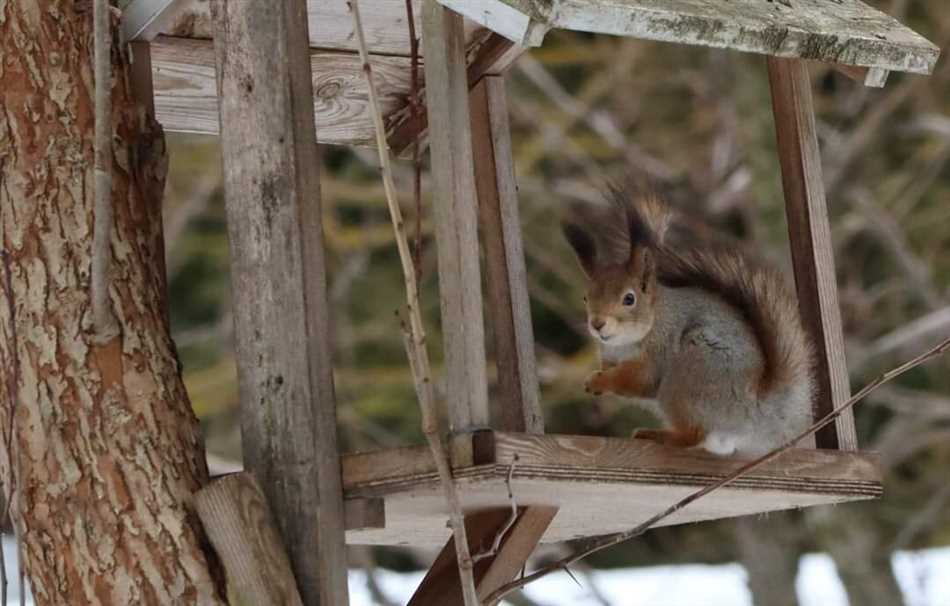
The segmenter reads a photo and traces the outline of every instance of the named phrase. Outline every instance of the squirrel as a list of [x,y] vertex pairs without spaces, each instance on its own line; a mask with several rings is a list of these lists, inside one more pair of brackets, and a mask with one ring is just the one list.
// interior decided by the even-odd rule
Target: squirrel
[[[718,455],[759,456],[779,446],[807,428],[812,418],[812,399],[815,391],[813,347],[802,325],[795,298],[778,272],[753,261],[734,248],[723,246],[672,246],[665,241],[675,215],[657,194],[612,187],[609,206],[613,216],[600,219],[600,234],[586,230],[575,220],[564,220],[563,231],[589,281],[586,300],[589,330],[599,345],[602,369],[589,376],[584,389],[593,396],[608,393],[636,399],[661,419],[664,429],[638,429],[633,436],[675,446],[701,448]],[[619,231],[627,251],[613,259],[597,246],[594,236]]]

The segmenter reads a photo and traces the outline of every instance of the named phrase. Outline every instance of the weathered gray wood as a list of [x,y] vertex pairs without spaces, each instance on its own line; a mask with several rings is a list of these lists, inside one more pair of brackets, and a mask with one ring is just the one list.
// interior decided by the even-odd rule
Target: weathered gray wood
[[[160,36],[151,43],[157,117],[167,131],[215,134],[219,132],[213,44],[208,40],[197,40]],[[369,111],[368,94],[357,56],[350,53],[312,50],[310,54],[314,95],[314,107],[318,141],[322,143],[368,146],[373,145],[374,133]],[[408,59],[397,57],[373,57],[373,74],[384,115],[403,107],[410,88]]]
[[891,17],[855,0],[730,1],[726,0],[538,0],[437,0],[442,4],[520,44],[536,46],[551,27],[721,48],[899,71],[931,73],[939,55],[937,47]]
[[213,481],[194,495],[194,506],[208,536],[226,571],[229,602],[233,604],[258,604],[302,606],[288,558],[263,493],[250,473],[240,472]]
[[[514,461],[511,486],[518,507],[549,506],[560,508],[542,541],[553,542],[626,530],[655,514],[660,508],[734,471],[746,460],[718,457],[701,451],[664,446],[645,440],[581,436],[515,434],[498,432],[478,432],[473,438],[476,456],[470,464],[453,466],[465,512],[509,506],[506,479]],[[662,523],[676,524],[816,505],[874,498],[881,496],[880,472],[876,456],[872,454],[810,449],[793,449],[732,484],[693,503]],[[342,460],[346,497],[380,497],[386,501],[386,528],[346,532],[350,544],[396,544],[409,540],[415,545],[441,546],[450,535],[444,524],[446,510],[431,455],[420,449],[412,462],[409,450],[399,451],[406,470],[387,464],[392,451],[359,454],[359,463],[351,466],[349,455]]]
[[320,203],[319,154],[315,136],[311,71],[304,0],[289,0],[276,4],[232,0],[217,0],[214,4],[215,50],[220,103],[221,142],[232,269],[235,333],[245,468],[260,482],[285,541],[304,604],[347,605],[347,573],[343,535],[344,520],[337,441]]
[[[405,0],[364,0],[361,4],[363,16],[363,25],[369,51],[380,54],[408,56],[410,50]],[[347,0],[307,0],[310,42],[312,48],[356,51],[357,47],[352,18],[347,8]],[[209,0],[177,0],[184,3],[182,10],[178,11],[175,18],[162,32],[173,36],[193,38],[211,38]],[[414,14],[418,25],[420,0],[414,0]]]
[[450,430],[457,432],[488,425],[487,383],[477,223],[477,217],[465,52],[461,17],[432,0],[424,0],[422,7],[422,30],[425,61],[425,74],[433,184],[433,197],[446,376],[445,386]]
[[[816,375],[818,388],[815,410],[816,418],[824,415],[850,398],[850,384],[845,357],[833,254],[809,78],[806,64],[799,60],[769,57],[768,68],[792,255],[799,304],[804,325],[816,347],[817,361]],[[816,434],[818,447],[857,450],[853,415],[850,408],[828,426]]]
[[489,317],[491,321],[498,381],[498,395],[491,400],[491,427],[498,430],[543,433],[543,419],[539,398],[527,279],[518,210],[517,188],[512,155],[504,79],[498,76],[486,76],[473,88],[471,96],[473,148],[480,223],[485,259]]

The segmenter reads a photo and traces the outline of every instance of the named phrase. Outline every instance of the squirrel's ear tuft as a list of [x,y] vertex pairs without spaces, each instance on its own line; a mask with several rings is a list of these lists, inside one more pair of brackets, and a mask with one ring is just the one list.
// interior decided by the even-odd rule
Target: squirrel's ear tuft
[[591,236],[576,224],[569,222],[562,223],[562,230],[566,238],[573,249],[583,270],[588,277],[591,277],[594,272],[596,260],[596,249],[594,241]]
[[656,274],[656,259],[651,248],[643,246],[637,246],[632,249],[627,266],[628,271],[639,280],[641,291],[647,291],[655,280]]

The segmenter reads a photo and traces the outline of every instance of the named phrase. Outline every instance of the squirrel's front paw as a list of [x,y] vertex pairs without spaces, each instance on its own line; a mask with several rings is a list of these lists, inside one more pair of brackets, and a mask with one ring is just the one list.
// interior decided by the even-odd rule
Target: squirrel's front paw
[[589,375],[585,383],[585,391],[590,394],[598,397],[607,391],[605,373],[602,371],[597,371]]

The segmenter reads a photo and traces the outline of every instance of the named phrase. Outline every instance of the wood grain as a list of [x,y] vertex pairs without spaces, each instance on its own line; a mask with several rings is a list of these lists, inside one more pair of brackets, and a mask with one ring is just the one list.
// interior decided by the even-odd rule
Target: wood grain
[[[767,61],[793,264],[802,320],[816,348],[817,360],[816,375],[818,390],[815,406],[816,419],[823,416],[850,398],[850,384],[845,356],[832,245],[810,85],[806,64],[799,60],[768,57]],[[853,413],[849,408],[836,421],[816,434],[816,442],[821,448],[857,449]]]
[[481,280],[477,226],[477,203],[475,190],[465,52],[462,18],[431,0],[423,0],[422,35],[426,60],[424,66],[432,169],[434,217],[438,258],[439,283],[446,378],[445,383],[450,431],[459,432],[485,426],[489,423]]
[[[405,0],[363,0],[363,25],[369,50],[376,54],[409,55],[409,39]],[[346,0],[307,0],[308,27],[310,40],[309,45],[314,48],[356,51],[357,47],[352,18],[347,9]],[[163,32],[175,36],[194,38],[211,38],[210,12],[208,0],[181,0],[185,5]],[[414,0],[414,13],[419,30],[419,0]]]
[[[151,43],[157,117],[167,131],[212,134],[219,132],[213,44],[209,41],[161,36]],[[373,145],[374,132],[369,111],[368,91],[362,77],[358,57],[348,53],[311,50],[310,55],[318,142],[322,143],[365,146]],[[409,90],[409,60],[397,57],[376,57],[373,61],[373,73],[383,113],[391,113],[404,106]]]
[[738,2],[727,0],[534,0],[438,0],[469,18],[522,44],[539,45],[546,30],[558,28],[720,48],[727,48],[782,57],[807,59],[890,70],[930,74],[940,53],[937,47],[893,18],[857,0],[813,0]]
[[487,76],[476,85],[471,94],[473,149],[480,224],[485,259],[489,317],[491,322],[498,381],[497,396],[491,399],[491,427],[498,430],[543,433],[543,417],[540,406],[527,280],[518,209],[517,189],[512,154],[504,79],[498,76]]
[[344,547],[344,520],[336,428],[319,179],[320,158],[315,136],[312,70],[303,0],[288,0],[277,5],[239,0],[217,0],[214,4],[215,59],[220,102],[221,141],[234,299],[235,344],[240,396],[244,465],[261,484],[286,544],[297,585],[305,604],[347,605],[347,569]]
[[[550,542],[621,531],[635,526],[672,502],[731,473],[746,460],[719,457],[698,451],[664,446],[645,440],[588,436],[540,435],[484,431],[469,436],[475,456],[470,465],[456,465],[453,470],[466,513],[508,505],[506,481],[513,462],[512,489],[518,507],[547,506],[560,508],[543,540]],[[874,498],[881,495],[880,473],[877,458],[872,454],[798,448],[675,514],[663,524],[674,524],[822,504]],[[431,455],[420,449],[417,460],[410,463],[406,449],[400,455],[409,468],[403,473],[393,466],[383,468],[390,452],[362,453],[360,466],[349,466],[346,456],[343,461],[346,497],[377,497],[386,500],[386,528],[347,532],[348,543],[442,545],[449,535],[444,525],[446,513]]]
[[303,606],[288,558],[263,493],[250,473],[240,472],[213,481],[194,494],[194,506],[209,538],[225,569],[230,604],[259,604]]

